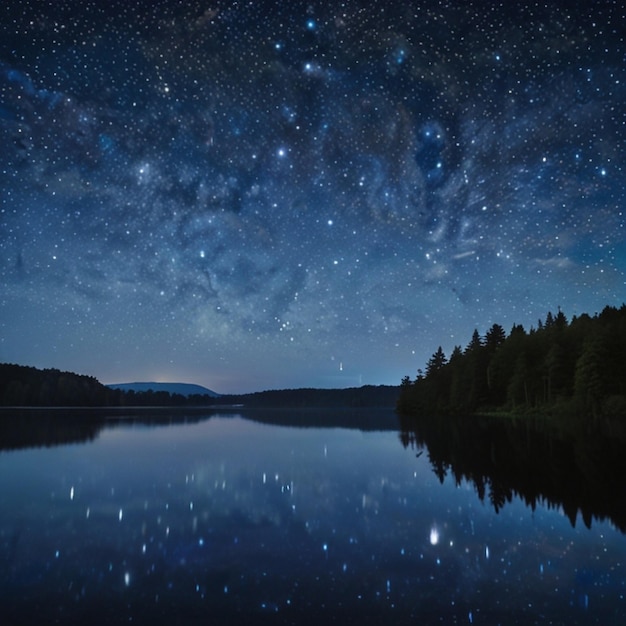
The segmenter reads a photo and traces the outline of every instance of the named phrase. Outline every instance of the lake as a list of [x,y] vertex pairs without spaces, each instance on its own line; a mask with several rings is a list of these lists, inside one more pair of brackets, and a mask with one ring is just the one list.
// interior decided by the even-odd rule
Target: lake
[[[585,512],[587,485],[569,471],[582,498],[578,517],[570,493],[560,506],[552,494],[553,471],[543,492],[533,479],[538,497],[531,498],[511,477],[508,484],[464,465],[456,472],[442,450],[388,412],[354,413],[237,412],[181,415],[144,411],[135,416],[37,414],[2,416],[0,464],[0,603],[3,623],[262,624],[378,623],[513,624],[621,624],[626,615],[626,537],[620,530],[619,508]],[[498,467],[498,449],[491,443],[484,455]],[[612,498],[623,505],[625,494],[623,486]]]

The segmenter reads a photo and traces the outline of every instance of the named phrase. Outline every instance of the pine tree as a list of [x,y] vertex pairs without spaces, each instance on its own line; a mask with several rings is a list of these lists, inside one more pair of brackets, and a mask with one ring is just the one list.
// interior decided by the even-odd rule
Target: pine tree
[[598,419],[601,403],[604,393],[603,375],[602,375],[603,349],[602,343],[597,336],[587,342],[583,352],[576,364],[575,379],[575,394],[579,401],[582,410],[591,412],[594,422]]
[[439,346],[437,351],[431,356],[426,365],[426,377],[429,377],[440,371],[447,362],[447,360],[441,346]]

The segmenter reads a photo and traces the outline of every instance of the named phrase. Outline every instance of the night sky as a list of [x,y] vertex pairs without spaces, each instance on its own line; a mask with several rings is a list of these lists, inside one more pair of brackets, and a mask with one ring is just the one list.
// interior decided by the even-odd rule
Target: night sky
[[37,2],[5,0],[0,7],[0,361],[75,371],[108,383],[141,380],[196,382],[222,393],[293,387],[343,387],[364,384],[398,384],[404,374],[413,376],[440,344],[448,355],[455,345],[466,346],[475,327],[483,335],[493,323],[531,327],[560,306],[567,318],[626,301],[626,165],[626,10],[621,2],[422,2],[174,1],[86,0]]

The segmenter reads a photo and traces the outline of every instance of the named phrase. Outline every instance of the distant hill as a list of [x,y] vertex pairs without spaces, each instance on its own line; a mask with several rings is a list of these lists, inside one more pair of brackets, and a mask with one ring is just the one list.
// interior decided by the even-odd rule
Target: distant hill
[[187,397],[194,395],[206,395],[218,398],[221,395],[201,385],[182,383],[170,383],[148,382],[134,382],[130,383],[122,383],[105,385],[111,389],[118,389],[123,391],[146,392],[151,390],[154,392],[167,392],[171,394],[178,394]]

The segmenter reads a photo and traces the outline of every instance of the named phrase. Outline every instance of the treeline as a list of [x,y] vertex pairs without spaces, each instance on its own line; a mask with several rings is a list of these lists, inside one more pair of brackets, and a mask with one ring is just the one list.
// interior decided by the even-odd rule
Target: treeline
[[40,369],[12,364],[0,364],[0,403],[4,406],[95,406],[108,404],[111,397],[108,389],[93,377],[60,371],[56,369]]
[[562,311],[547,314],[545,321],[539,320],[538,326],[527,331],[520,325],[514,325],[508,336],[500,324],[493,324],[483,338],[476,329],[466,349],[456,346],[448,358],[440,346],[413,381],[407,375],[402,381],[397,408],[402,414],[419,415],[465,414],[494,410],[582,416],[596,422],[603,417],[626,417],[626,304],[618,308],[608,306],[598,315],[582,314],[569,322]]
[[195,394],[187,397],[180,394],[171,394],[166,391],[152,391],[140,392],[112,389],[99,382],[95,377],[52,369],[41,369],[13,364],[0,364],[0,406],[57,407],[55,406],[110,407],[169,406],[176,407],[209,405],[213,403],[214,398],[208,395]]
[[395,386],[379,385],[381,386],[365,385],[360,387],[340,389],[329,389],[307,388],[276,390],[270,390],[241,395],[223,395],[213,401],[217,404],[242,404],[248,407],[271,408],[281,407],[304,408],[324,408],[394,408],[398,400],[399,388]]

